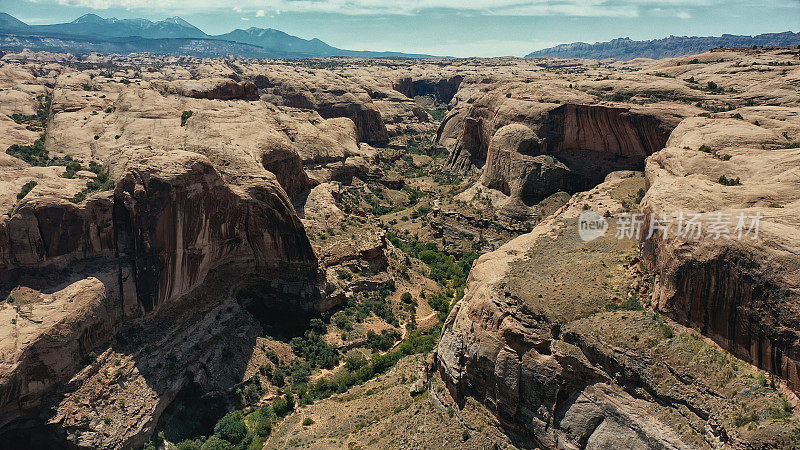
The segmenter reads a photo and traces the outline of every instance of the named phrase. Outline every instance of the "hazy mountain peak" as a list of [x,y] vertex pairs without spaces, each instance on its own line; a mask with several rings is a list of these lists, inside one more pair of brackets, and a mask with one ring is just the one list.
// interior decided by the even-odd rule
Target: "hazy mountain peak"
[[8,14],[0,11],[0,28],[13,29],[27,28],[28,26],[27,24]]
[[169,23],[191,28],[197,28],[195,26],[178,16],[173,16],[175,17],[170,17],[163,20],[162,22]]
[[679,36],[671,35],[667,38],[639,41],[633,40],[628,37],[618,38],[605,42],[597,42],[593,44],[578,42],[563,44],[529,53],[527,57],[587,58],[592,59],[601,59],[612,58],[627,60],[640,57],[644,57],[657,59],[704,52],[719,47],[784,46],[794,46],[800,44],[800,33],[785,32],[781,33],[770,33],[753,36],[742,36],[727,34],[717,37]]
[[[86,14],[68,23],[30,26],[5,13],[0,13],[0,33],[27,35],[34,31],[37,36],[54,36],[65,40],[57,45],[66,51],[75,51],[76,45],[84,49],[102,48],[106,51],[130,52],[134,50],[168,52],[215,55],[224,54],[238,54],[250,57],[315,57],[338,56],[397,56],[424,57],[429,55],[409,55],[398,53],[349,51],[333,47],[318,39],[303,39],[272,28],[251,27],[246,30],[237,29],[225,34],[211,36],[180,17],[176,16],[154,22],[143,18],[126,19],[110,18],[105,19],[96,14]],[[28,47],[53,49],[54,41],[36,43],[28,41],[24,45]],[[187,39],[203,39],[204,43],[191,45],[180,51],[172,50],[187,44],[180,42]],[[91,43],[74,44],[68,38],[77,36],[92,39]]]
[[98,23],[102,23],[106,21],[106,19],[104,19],[98,15],[92,13],[88,13],[81,16],[71,22],[75,24]]

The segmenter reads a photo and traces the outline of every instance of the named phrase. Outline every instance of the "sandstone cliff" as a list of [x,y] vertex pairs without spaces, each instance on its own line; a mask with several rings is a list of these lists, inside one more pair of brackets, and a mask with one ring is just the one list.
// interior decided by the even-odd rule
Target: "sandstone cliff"
[[[644,255],[658,277],[655,301],[660,309],[679,322],[695,327],[737,356],[786,380],[796,390],[800,389],[800,318],[797,307],[800,284],[796,258],[797,234],[793,231],[800,221],[797,211],[797,167],[800,155],[797,149],[788,149],[780,130],[767,126],[759,127],[733,119],[698,119],[685,120],[673,133],[666,148],[648,159],[647,170],[649,188],[643,211],[661,217],[663,213],[674,220],[673,234],[665,238],[659,234],[645,242]],[[678,213],[684,213],[684,224],[694,214],[703,213],[706,229],[700,231],[702,237],[677,236]],[[715,232],[710,221],[717,213],[722,214],[720,224],[723,235],[718,239],[713,239]],[[721,176],[741,179],[741,185],[726,186],[717,182]],[[697,151],[702,144],[713,150],[714,154]],[[797,135],[800,124],[792,122],[792,135]],[[753,228],[754,216],[759,216],[757,234]]]
[[[435,367],[455,398],[463,403],[470,396],[485,404],[499,419],[518,446],[546,448],[606,448],[619,445],[638,448],[706,448],[788,444],[796,419],[762,425],[756,433],[740,427],[735,411],[745,410],[769,417],[769,410],[782,402],[780,393],[768,388],[759,390],[754,371],[742,362],[730,362],[692,331],[669,323],[647,311],[613,311],[614,303],[633,298],[646,302],[650,286],[637,264],[636,241],[616,239],[616,225],[612,222],[605,236],[586,243],[577,238],[578,217],[587,205],[598,214],[622,212],[621,201],[645,183],[641,175],[613,174],[599,186],[575,197],[564,208],[527,234],[480,258],[472,268],[465,295],[448,317],[436,354]],[[748,398],[736,396],[743,388],[752,393]]]
[[[118,448],[141,445],[150,435],[160,414],[199,367],[230,372],[229,376],[195,380],[208,388],[230,389],[244,375],[241,366],[213,359],[229,333],[244,323],[250,331],[242,339],[254,339],[261,326],[235,301],[239,292],[259,291],[265,304],[284,304],[301,315],[320,306],[316,257],[288,196],[308,188],[310,182],[289,137],[275,128],[283,113],[273,110],[271,126],[256,123],[247,111],[267,111],[266,106],[232,101],[216,114],[204,115],[207,99],[184,100],[160,94],[146,85],[125,85],[104,77],[91,78],[65,69],[54,86],[45,147],[50,158],[95,164],[116,184],[114,191],[87,192],[86,183],[97,175],[82,170],[64,179],[64,165],[32,167],[5,154],[3,214],[0,224],[0,289],[7,298],[0,311],[8,320],[1,343],[4,357],[0,376],[0,407],[3,433],[32,426],[45,443],[68,442],[89,447]],[[133,372],[120,378],[132,385],[150,386],[149,393],[126,390],[106,395],[118,402],[140,397],[136,414],[124,415],[114,434],[106,432],[104,402],[81,402],[93,378],[120,369],[120,363],[102,359],[85,367],[90,352],[108,354],[121,346]],[[214,323],[211,311],[224,309],[231,319]],[[188,341],[175,338],[184,325],[194,329]],[[29,179],[37,182],[22,198],[17,192]],[[225,148],[238,138],[250,142],[246,148]],[[251,131],[220,124],[251,122]],[[199,111],[181,124],[181,110]],[[92,83],[92,94],[80,94],[83,83]],[[174,360],[172,367],[145,362]],[[334,126],[348,136],[346,124]],[[200,124],[216,122],[214,129]]]
[[[776,86],[792,84],[797,69],[745,70],[745,66],[766,54],[746,51],[701,54],[705,67],[694,67],[681,60],[631,64],[654,78],[650,89],[626,91],[625,73],[604,75],[584,65],[588,80],[571,78],[569,91],[562,80],[537,90],[539,80],[525,84],[468,79],[455,99],[455,107],[439,128],[439,142],[452,149],[450,165],[462,169],[481,168],[480,184],[502,194],[491,198],[504,203],[525,185],[520,178],[552,185],[532,156],[550,154],[572,170],[577,157],[588,163],[592,152],[616,154],[605,168],[643,167],[646,157],[646,184],[625,186],[634,178],[610,176],[598,187],[574,196],[569,204],[527,234],[480,258],[471,271],[465,295],[450,314],[436,353],[435,367],[457,399],[476,398],[491,409],[523,446],[551,448],[602,448],[614,445],[654,448],[792,447],[796,417],[772,413],[775,404],[795,401],[790,389],[773,389],[770,383],[751,385],[757,367],[771,373],[777,385],[785,382],[796,391],[798,383],[796,185],[797,96]],[[641,212],[668,215],[676,226],[679,213],[731,214],[733,235],[737,214],[762,217],[759,239],[675,238],[648,237],[649,219],[643,225],[641,255],[635,241],[623,245],[612,237],[616,227],[612,218],[605,236],[586,243],[577,239],[577,216],[587,208],[609,217],[624,209],[633,211],[646,190]],[[772,52],[773,66],[788,65],[793,52]],[[707,111],[664,100],[667,86],[673,86],[672,95]],[[646,98],[662,98],[646,106],[625,104]],[[589,105],[583,97],[587,92],[601,103]],[[752,105],[763,96],[771,106]],[[714,80],[732,88],[715,88]]]

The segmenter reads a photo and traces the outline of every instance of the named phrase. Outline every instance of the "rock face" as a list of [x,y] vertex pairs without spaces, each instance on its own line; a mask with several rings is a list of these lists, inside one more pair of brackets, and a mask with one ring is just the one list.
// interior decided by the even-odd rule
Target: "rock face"
[[82,207],[63,200],[51,199],[49,201],[44,199],[26,203],[17,209],[14,215],[0,226],[2,256],[0,260],[0,280],[13,286],[13,281],[22,272],[29,269],[48,267],[54,270],[60,270],[77,260],[88,258],[113,256],[116,247],[114,241],[113,202],[108,196],[91,199]]
[[252,81],[237,81],[232,79],[222,78],[215,78],[211,79],[191,80],[176,81],[169,84],[164,88],[166,92],[193,98],[207,99],[226,100],[242,99],[243,100],[257,100],[259,96],[256,86]]
[[[684,60],[663,61],[643,70],[658,74],[681,97],[682,83],[695,84],[715,80],[735,87],[736,93],[709,93],[694,87],[697,105],[739,105],[731,112],[712,114],[677,105],[623,106],[615,101],[592,104],[569,90],[508,83],[489,84],[468,79],[457,96],[455,106],[439,130],[439,142],[453,150],[450,162],[455,169],[481,168],[480,184],[507,197],[520,190],[522,168],[536,167],[530,153],[551,154],[573,172],[597,165],[587,155],[615,155],[599,159],[604,171],[630,163],[640,168],[646,157],[646,186],[624,185],[630,177],[612,175],[596,188],[573,197],[569,204],[528,233],[481,257],[472,268],[464,296],[448,317],[436,354],[436,369],[456,398],[472,397],[488,406],[507,427],[520,435],[520,446],[548,448],[604,448],[622,445],[644,448],[792,447],[786,431],[795,427],[794,417],[776,426],[770,408],[782,400],[775,390],[751,391],[752,363],[798,390],[798,335],[797,180],[798,97],[769,86],[789,83],[796,71],[791,69],[762,74],[736,69],[755,56],[744,51],[723,53],[732,59],[720,67],[687,68]],[[605,239],[616,232],[612,218],[604,236],[586,243],[577,239],[578,216],[588,207],[601,218],[632,207],[645,190],[641,255],[635,241],[626,247]],[[697,239],[675,236],[680,214],[702,213],[705,227]],[[650,312],[616,310],[627,302],[639,302],[696,331],[669,323]],[[652,214],[672,220],[672,235],[648,234]],[[617,92],[622,86],[598,76],[580,87]],[[731,219],[718,240],[707,222],[719,214]],[[747,233],[754,215],[761,218],[758,240]],[[754,106],[745,99],[767,96],[772,106]],[[741,240],[735,231],[739,214],[747,217]],[[773,64],[785,64],[788,53],[772,53]],[[742,426],[744,413],[750,414],[759,425]],[[721,52],[698,56],[708,62],[720,60]],[[586,169],[581,173],[587,181],[599,177]],[[607,258],[611,255],[630,255],[628,261]],[[742,390],[756,393],[746,399],[736,394]],[[709,344],[711,340],[743,362]],[[701,355],[714,354],[719,365]],[[631,288],[614,287],[621,280]]]
[[409,77],[405,77],[398,80],[394,83],[394,89],[410,98],[417,96],[431,96],[436,102],[448,104],[456,94],[464,77],[460,75],[455,75],[447,78],[435,79],[413,79]]
[[499,191],[508,198],[499,207],[506,216],[523,219],[530,215],[529,208],[550,195],[562,191],[573,193],[588,189],[602,181],[607,174],[616,170],[641,169],[647,156],[663,147],[671,130],[679,122],[680,112],[661,107],[639,107],[570,103],[558,104],[558,97],[569,97],[569,93],[552,92],[540,101],[517,99],[527,93],[514,84],[494,83],[488,93],[479,89],[475,95],[460,99],[439,128],[437,141],[451,149],[449,164],[454,170],[467,171],[477,166],[482,172],[480,185]]
[[[256,78],[256,83],[275,103],[291,107],[316,110],[323,118],[345,117],[352,120],[356,127],[359,141],[378,144],[387,142],[389,137],[385,124],[380,113],[373,103],[368,92],[359,86],[354,86],[341,81],[327,89],[310,89],[313,81],[305,81],[291,73],[271,73]],[[327,78],[337,78],[332,74],[323,74]]]
[[[437,349],[435,369],[460,403],[471,397],[486,405],[507,429],[518,447],[545,448],[606,448],[622,444],[636,448],[705,448],[771,445],[784,441],[795,422],[771,425],[754,434],[739,425],[733,412],[745,408],[760,416],[782,402],[780,394],[767,388],[744,401],[737,393],[752,388],[756,373],[744,366],[722,377],[728,364],[722,354],[689,329],[667,324],[649,311],[610,311],[608,305],[627,297],[645,298],[649,285],[633,265],[637,259],[636,240],[617,240],[613,222],[605,235],[587,243],[578,238],[578,217],[587,206],[598,213],[623,211],[619,195],[645,185],[642,176],[614,172],[603,184],[573,199],[555,215],[537,225],[533,231],[480,258],[472,268],[464,296],[448,317]],[[699,358],[710,353],[722,363]]]
[[[467,169],[472,166],[483,167],[492,141],[498,130],[510,123],[526,124],[542,142],[536,150],[535,154],[550,154],[563,160],[586,178],[583,189],[599,183],[605,175],[615,168],[626,169],[641,167],[646,156],[662,148],[677,120],[673,117],[667,118],[655,111],[644,111],[633,108],[573,104],[553,105],[544,103],[525,105],[517,100],[508,100],[515,105],[505,105],[497,94],[492,94],[492,99],[484,99],[485,105],[472,103],[468,111],[463,117],[459,116],[454,120],[464,120],[451,155],[450,164],[457,169]],[[441,129],[439,142],[447,138]],[[452,117],[463,113],[451,112]]]
[[[312,141],[320,128],[264,105],[233,100],[227,103],[207,97],[249,96],[247,84],[217,84],[199,98],[187,90],[178,96],[159,94],[157,86],[124,85],[96,77],[92,94],[79,94],[90,77],[66,70],[53,89],[46,148],[51,156],[68,157],[84,166],[100,162],[116,185],[113,190],[90,193],[85,201],[71,200],[95,174],[81,170],[70,179],[63,177],[64,166],[34,167],[3,153],[3,214],[0,221],[0,295],[8,299],[0,308],[4,321],[0,373],[0,433],[18,445],[32,445],[32,436],[40,436],[43,446],[71,444],[97,448],[124,448],[142,445],[151,435],[159,416],[186,384],[192,382],[203,388],[228,390],[241,381],[246,350],[262,327],[246,310],[245,303],[284,308],[302,316],[321,307],[317,259],[286,192],[296,194],[312,185],[291,139],[275,125],[280,121],[294,126],[309,154],[323,148],[346,159],[342,146],[356,146],[352,121],[335,118],[332,125],[313,113],[317,125],[330,128],[329,141]],[[103,373],[116,373],[127,389],[111,390],[102,395],[112,403],[82,401],[93,383],[106,384]],[[224,347],[243,349],[235,364],[217,357]],[[120,414],[119,404],[138,402],[136,413]],[[30,179],[38,184],[22,198],[16,194]],[[115,356],[86,363],[89,352]],[[115,417],[115,431],[109,434],[104,417]],[[183,110],[197,111],[182,125],[180,115]],[[207,369],[222,374],[210,380],[200,375]],[[219,111],[204,102],[218,102]]]
[[[37,205],[24,204],[5,225],[11,246],[11,264],[3,269],[3,278],[14,280],[5,287],[22,283],[43,290],[62,279],[35,278],[32,274],[65,270],[70,280],[68,265],[87,265],[90,277],[78,282],[69,282],[68,294],[61,289],[42,305],[35,305],[30,314],[35,326],[28,340],[4,339],[4,349],[19,359],[9,359],[0,384],[2,407],[11,419],[26,408],[34,408],[55,384],[68,380],[88,351],[108,341],[124,322],[153,313],[193,292],[208,290],[207,283],[216,283],[222,299],[251,285],[303,299],[293,307],[311,309],[320,298],[315,291],[316,258],[288,199],[275,181],[232,190],[206,158],[186,151],[169,154],[139,154],[140,160],[130,162],[112,197],[92,198],[84,207],[40,201]],[[51,313],[51,308],[64,302],[64,296],[77,299],[67,315]],[[183,383],[177,379],[174,391],[158,392],[159,404],[166,406]],[[78,288],[90,278],[103,280],[84,292]],[[219,304],[219,299],[208,299],[210,305]],[[13,315],[13,306],[3,309]],[[125,440],[124,433],[113,437]],[[24,327],[23,322],[11,328]]]
[[529,127],[519,124],[511,124],[503,127],[495,133],[488,150],[483,172],[480,182],[485,186],[499,191],[515,199],[541,199],[555,192],[573,190],[576,182],[568,167],[550,155],[542,154],[543,143]]
[[[672,135],[666,148],[648,159],[647,170],[649,188],[645,205],[645,212],[674,218],[676,228],[680,212],[686,217],[703,212],[701,223],[705,225],[700,238],[658,235],[645,241],[644,256],[658,277],[655,299],[659,308],[679,322],[695,327],[737,356],[784,379],[796,390],[800,390],[800,316],[797,309],[800,292],[800,274],[796,260],[798,212],[797,176],[794,172],[800,160],[800,151],[787,148],[782,133],[787,125],[775,130],[768,125],[760,127],[735,119],[695,119],[686,119]],[[713,216],[722,213],[720,224],[723,235],[714,240]],[[741,186],[724,186],[717,181],[722,176],[741,179]],[[698,151],[699,145],[707,145],[717,153],[711,154]],[[752,228],[758,215],[758,236]],[[795,128],[790,133],[796,136],[798,123],[790,120]]]
[[122,296],[117,289],[117,273],[111,272],[101,273],[95,272],[94,276],[77,281],[52,294],[42,294],[33,290],[17,289],[11,295],[16,303],[16,307],[4,308],[0,313],[7,323],[13,323],[12,318],[18,317],[14,327],[3,327],[3,375],[0,384],[0,408],[2,420],[0,427],[5,431],[9,425],[23,424],[31,418],[30,412],[39,408],[43,398],[52,388],[55,383],[71,378],[79,364],[92,349],[111,338],[123,316]]
[[264,95],[264,99],[276,104],[317,111],[323,118],[350,118],[356,127],[358,141],[382,146],[392,137],[405,132],[420,132],[432,130],[436,126],[427,112],[412,100],[394,89],[390,81],[393,77],[392,73],[378,74],[374,71],[355,65],[351,68],[307,70],[300,66],[251,65],[243,69],[243,75],[252,79]]
[[115,222],[118,256],[131,260],[139,300],[146,313],[200,286],[210,271],[225,266],[226,270],[233,269],[241,275],[256,274],[269,278],[288,268],[299,273],[306,271],[306,279],[313,279],[316,261],[304,232],[286,196],[275,183],[249,186],[238,195],[225,183],[209,161],[190,153],[174,152],[168,156],[139,154],[140,160],[131,163],[115,194]]

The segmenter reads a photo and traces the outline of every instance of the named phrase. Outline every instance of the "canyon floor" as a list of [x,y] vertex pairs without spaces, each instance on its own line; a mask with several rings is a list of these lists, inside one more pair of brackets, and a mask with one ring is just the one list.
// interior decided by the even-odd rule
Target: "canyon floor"
[[[263,60],[32,52],[4,53],[0,61],[0,234],[0,441],[17,448],[642,448],[798,448],[800,442],[800,48],[734,48],[663,60],[569,60],[548,58]],[[589,239],[583,233],[588,219],[602,228]]]

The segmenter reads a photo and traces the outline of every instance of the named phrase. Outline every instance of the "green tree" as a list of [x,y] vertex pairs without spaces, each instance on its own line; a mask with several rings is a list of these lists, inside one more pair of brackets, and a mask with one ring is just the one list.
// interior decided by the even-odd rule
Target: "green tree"
[[203,443],[198,440],[191,440],[187,439],[178,443],[176,446],[177,450],[201,450]]
[[234,445],[227,441],[222,439],[215,435],[213,435],[202,445],[201,450],[234,450]]
[[225,415],[225,416],[216,423],[213,433],[228,442],[234,444],[240,443],[246,436],[248,431],[247,427],[243,421],[242,411],[235,411]]

